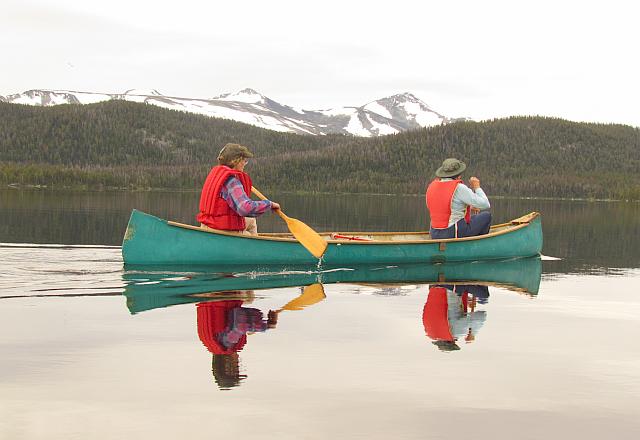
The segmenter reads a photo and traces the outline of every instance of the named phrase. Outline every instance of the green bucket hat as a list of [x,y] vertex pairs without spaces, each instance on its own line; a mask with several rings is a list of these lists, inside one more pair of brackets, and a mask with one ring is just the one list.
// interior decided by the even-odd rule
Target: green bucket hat
[[460,348],[456,343],[455,341],[437,340],[436,341],[432,341],[432,344],[437,345],[438,349],[444,352],[448,352],[460,350]]
[[453,177],[458,175],[462,173],[466,168],[466,164],[458,159],[453,158],[449,158],[444,160],[441,167],[437,169],[436,174],[435,172],[436,177],[444,178]]
[[254,156],[249,150],[248,148],[242,145],[233,143],[228,143],[221,149],[217,158],[220,163],[226,165],[230,164],[233,161],[238,158],[244,157],[245,158],[250,158]]

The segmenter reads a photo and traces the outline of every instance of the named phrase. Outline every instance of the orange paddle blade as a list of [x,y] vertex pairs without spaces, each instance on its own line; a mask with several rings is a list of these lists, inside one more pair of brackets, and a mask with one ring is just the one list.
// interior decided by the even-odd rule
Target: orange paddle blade
[[282,307],[282,310],[300,310],[304,308],[315,304],[323,300],[326,296],[322,284],[318,283],[305,287],[301,295],[288,302],[285,306]]
[[[277,210],[278,215],[285,221],[289,230],[298,241],[313,255],[317,258],[321,258],[325,251],[328,245],[327,241],[324,239],[315,231],[310,227],[301,221],[287,216],[281,210]],[[253,186],[251,191],[262,200],[266,200],[266,197],[255,188]]]
[[313,255],[317,258],[321,258],[325,251],[328,245],[327,241],[322,238],[317,232],[301,221],[287,216],[279,210],[280,216],[284,219],[290,231],[297,240]]

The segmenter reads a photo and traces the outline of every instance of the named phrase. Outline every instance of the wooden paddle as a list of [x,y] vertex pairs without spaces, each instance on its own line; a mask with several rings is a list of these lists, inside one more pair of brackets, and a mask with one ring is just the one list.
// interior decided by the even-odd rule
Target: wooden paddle
[[305,287],[301,295],[295,298],[279,309],[277,312],[284,310],[301,310],[306,307],[316,304],[326,298],[326,295],[324,291],[323,285],[319,283],[316,283]]
[[[297,240],[313,255],[317,258],[321,258],[325,251],[328,244],[326,240],[322,238],[319,234],[307,225],[299,220],[287,216],[279,209],[275,211],[286,223],[290,231]],[[254,187],[252,187],[252,191],[259,199],[266,200],[268,199],[259,191]]]
[[323,300],[326,296],[324,290],[323,285],[319,283],[315,283],[304,288],[302,294],[290,301],[278,310],[270,310],[268,313],[268,322],[272,328],[277,324],[278,318],[280,313],[285,310],[290,311],[297,311],[315,304]]

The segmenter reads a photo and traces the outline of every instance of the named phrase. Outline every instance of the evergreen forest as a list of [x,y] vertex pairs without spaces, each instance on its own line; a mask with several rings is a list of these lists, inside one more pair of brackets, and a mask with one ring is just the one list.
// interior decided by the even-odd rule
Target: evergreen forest
[[246,169],[258,187],[266,191],[414,194],[421,194],[444,158],[456,157],[468,163],[466,178],[476,174],[489,196],[551,197],[640,200],[640,129],[624,125],[583,123],[543,117],[515,117],[479,122],[464,121],[375,138],[362,138],[342,135],[308,136],[276,132],[232,121],[212,118],[132,102],[109,101],[95,104],[36,107],[0,102],[0,184],[4,186],[44,186],[51,188],[107,189],[174,189],[199,190],[221,147],[228,142],[237,142],[248,146],[256,154]]

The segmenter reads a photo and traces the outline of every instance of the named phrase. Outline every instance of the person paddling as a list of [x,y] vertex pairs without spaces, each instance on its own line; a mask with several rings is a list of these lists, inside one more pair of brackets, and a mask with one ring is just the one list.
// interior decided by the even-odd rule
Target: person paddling
[[196,217],[202,228],[207,229],[214,229],[250,235],[257,235],[257,223],[255,218],[270,210],[280,209],[280,205],[269,200],[259,201],[251,200],[247,194],[251,194],[252,182],[250,176],[243,171],[249,160],[253,155],[246,146],[228,142],[221,150],[217,158],[219,164],[212,168],[203,186],[199,206],[199,212]]
[[454,158],[449,158],[443,161],[442,166],[436,170],[436,178],[429,185],[426,192],[426,203],[431,217],[430,232],[432,239],[458,238],[488,234],[491,222],[491,214],[487,211],[480,212],[475,215],[471,215],[472,210],[490,209],[489,199],[480,187],[480,180],[472,176],[469,181],[470,188],[464,184],[461,177],[466,168],[466,163]]

